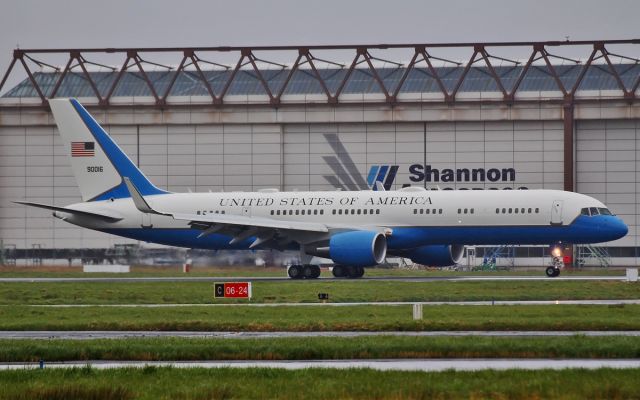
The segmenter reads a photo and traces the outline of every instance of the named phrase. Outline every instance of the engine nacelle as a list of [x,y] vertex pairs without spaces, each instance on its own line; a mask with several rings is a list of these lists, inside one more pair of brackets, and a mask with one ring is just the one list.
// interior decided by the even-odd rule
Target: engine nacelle
[[337,264],[366,267],[367,266],[373,266],[382,263],[386,257],[387,245],[385,234],[369,231],[350,231],[336,234],[332,236],[329,242],[329,257]]
[[458,263],[462,258],[464,250],[464,245],[428,245],[419,247],[406,252],[403,256],[410,258],[413,262],[424,265],[440,267],[443,266],[449,266]]

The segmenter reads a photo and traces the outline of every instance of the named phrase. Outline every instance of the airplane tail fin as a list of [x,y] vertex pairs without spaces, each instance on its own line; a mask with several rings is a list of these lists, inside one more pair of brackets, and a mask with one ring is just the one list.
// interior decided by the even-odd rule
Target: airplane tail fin
[[76,99],[50,99],[49,103],[57,126],[71,160],[71,166],[82,196],[83,201],[92,201],[107,200],[111,198],[130,198],[130,194],[124,181],[124,177],[128,177],[143,196],[169,193],[154,186],[87,111]]

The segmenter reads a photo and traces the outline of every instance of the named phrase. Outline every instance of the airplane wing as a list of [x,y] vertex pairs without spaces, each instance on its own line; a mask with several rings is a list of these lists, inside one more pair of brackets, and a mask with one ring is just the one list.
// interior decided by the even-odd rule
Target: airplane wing
[[329,228],[324,224],[311,222],[291,221],[282,221],[270,218],[223,214],[216,214],[200,215],[162,212],[151,207],[128,177],[124,177],[125,183],[131,195],[137,209],[142,212],[170,216],[176,220],[187,221],[194,228],[203,230],[199,237],[215,233],[225,233],[234,237],[229,244],[237,243],[250,237],[256,237],[250,248],[270,242],[270,247],[281,248],[292,241],[303,242],[321,239],[329,232]]
[[19,201],[13,201],[13,203],[57,211],[81,216],[97,218],[105,220],[109,222],[115,222],[119,221],[123,219],[122,217],[114,214],[105,212],[101,213],[78,210],[65,207],[61,207],[57,206],[31,202]]

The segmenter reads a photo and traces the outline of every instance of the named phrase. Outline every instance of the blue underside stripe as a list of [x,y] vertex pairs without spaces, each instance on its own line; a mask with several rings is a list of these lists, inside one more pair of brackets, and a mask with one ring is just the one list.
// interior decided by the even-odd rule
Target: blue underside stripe
[[[408,249],[425,245],[442,244],[500,245],[504,244],[549,245],[560,242],[576,244],[605,242],[620,238],[621,229],[616,217],[584,217],[580,216],[571,225],[558,227],[552,226],[505,226],[483,227],[403,227],[393,228],[393,235],[387,239],[389,249]],[[249,238],[242,242],[229,246],[230,236],[215,234],[199,238],[200,230],[192,229],[140,229],[110,229],[105,232],[134,239],[181,247],[207,249],[247,249],[256,238]],[[608,229],[602,222],[607,222],[606,218],[615,218],[614,222]],[[290,248],[295,250],[295,245]]]
[[[121,177],[129,177],[142,195],[152,195],[169,193],[154,186],[131,161],[95,120],[91,116],[77,100],[71,99],[71,103],[78,113]],[[92,199],[92,201],[102,200],[106,200],[110,198],[122,198],[131,197],[123,181],[121,184]]]

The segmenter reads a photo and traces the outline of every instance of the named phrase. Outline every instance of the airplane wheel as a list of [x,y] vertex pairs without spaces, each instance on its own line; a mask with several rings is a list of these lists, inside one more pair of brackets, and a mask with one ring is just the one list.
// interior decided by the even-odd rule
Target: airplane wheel
[[333,269],[332,270],[333,276],[337,278],[345,277],[347,274],[347,272],[346,267],[345,267],[341,265],[334,265]]
[[359,278],[363,276],[364,274],[364,269],[363,267],[355,266],[347,266],[347,273],[349,278]]
[[548,277],[555,277],[559,275],[560,273],[559,269],[556,268],[552,266],[550,266],[546,268],[545,272]]
[[556,268],[555,270],[554,277],[556,277],[560,275],[561,271],[559,268]]
[[320,274],[320,268],[316,265],[304,265],[303,268],[302,272],[302,276],[306,279],[313,279],[317,278]]
[[288,276],[292,279],[301,279],[303,275],[303,269],[301,265],[291,265],[288,269]]

